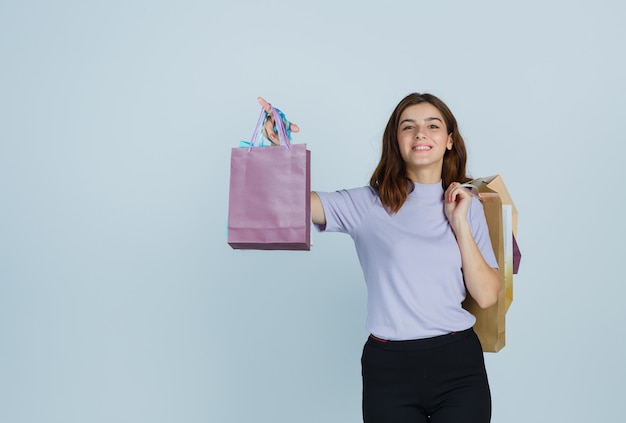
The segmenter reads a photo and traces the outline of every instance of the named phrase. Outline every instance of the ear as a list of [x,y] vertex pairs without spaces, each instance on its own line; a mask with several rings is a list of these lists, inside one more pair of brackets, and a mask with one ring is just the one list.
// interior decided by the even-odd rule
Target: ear
[[447,144],[446,146],[447,150],[451,150],[453,145],[453,134],[449,134],[448,137]]

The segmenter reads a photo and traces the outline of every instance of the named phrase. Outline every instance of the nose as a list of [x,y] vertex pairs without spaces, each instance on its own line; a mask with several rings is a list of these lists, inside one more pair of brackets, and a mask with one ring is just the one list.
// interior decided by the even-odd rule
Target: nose
[[424,139],[425,137],[425,135],[419,128],[416,133],[416,134],[415,138],[418,139]]

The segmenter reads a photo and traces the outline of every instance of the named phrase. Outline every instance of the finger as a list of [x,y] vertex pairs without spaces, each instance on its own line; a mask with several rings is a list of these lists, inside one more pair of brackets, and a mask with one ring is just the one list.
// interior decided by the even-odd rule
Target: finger
[[445,197],[448,202],[452,202],[455,196],[453,194],[457,186],[457,184],[456,182],[452,182],[448,187],[445,192]]
[[445,195],[445,201],[449,203],[453,201],[453,189],[454,188],[450,187],[446,190]]
[[278,135],[275,131],[275,121],[272,115],[270,114],[267,118],[264,124],[264,133],[267,138],[275,145],[280,145],[280,140]]
[[447,191],[448,201],[452,202],[475,196],[470,190],[464,188],[461,184],[457,182],[453,182],[449,187]]
[[448,201],[451,202],[451,203],[456,201],[459,193],[459,191],[457,187],[456,187],[452,189],[449,194],[449,198]]
[[263,108],[267,115],[265,123],[263,128],[263,132],[265,137],[271,140],[271,142],[275,144],[279,144],[279,140],[274,131],[274,119],[272,111],[272,107],[271,104],[261,97],[256,98],[260,104]]
[[278,144],[279,142],[277,135],[274,131],[274,120],[269,118],[268,118],[264,125],[264,135],[271,140],[273,144]]
[[299,129],[298,125],[294,124],[295,123],[290,123],[290,128],[291,132],[297,133],[301,129]]
[[271,104],[269,103],[261,97],[256,98],[266,112],[271,115],[272,109]]

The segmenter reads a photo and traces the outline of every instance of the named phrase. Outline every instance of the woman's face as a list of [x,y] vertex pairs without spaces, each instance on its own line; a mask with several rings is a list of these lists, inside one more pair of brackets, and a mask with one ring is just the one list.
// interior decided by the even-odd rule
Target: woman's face
[[401,114],[397,130],[399,151],[406,165],[407,175],[413,182],[430,183],[437,183],[441,178],[443,159],[446,149],[451,149],[453,142],[452,135],[447,133],[446,123],[440,111],[430,103],[421,103],[406,108]]

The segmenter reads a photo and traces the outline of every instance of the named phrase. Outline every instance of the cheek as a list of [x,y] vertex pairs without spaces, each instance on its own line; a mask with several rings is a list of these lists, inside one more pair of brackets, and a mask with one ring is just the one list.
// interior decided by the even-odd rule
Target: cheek
[[399,133],[397,137],[398,141],[399,146],[411,143],[413,139],[412,134],[408,132],[402,132],[404,133]]
[[410,149],[411,144],[411,140],[406,138],[407,137],[399,137],[397,141],[398,150],[401,157],[404,158],[407,154],[407,150]]

